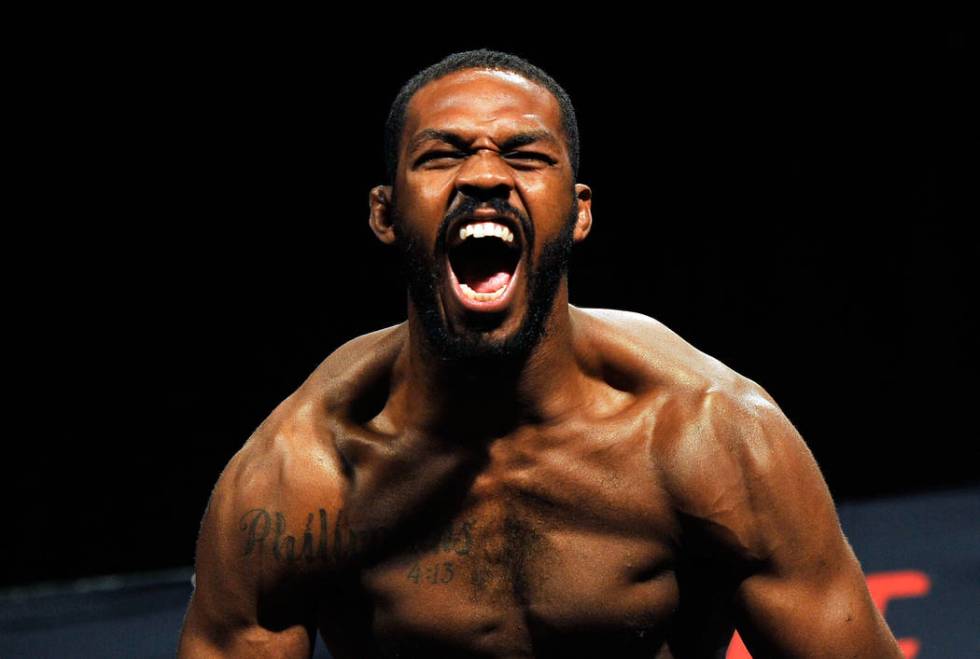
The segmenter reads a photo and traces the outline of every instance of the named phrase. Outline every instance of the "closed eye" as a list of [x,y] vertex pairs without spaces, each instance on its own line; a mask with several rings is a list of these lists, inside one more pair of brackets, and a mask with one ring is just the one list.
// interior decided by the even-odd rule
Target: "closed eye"
[[[442,159],[446,158],[451,159],[456,159],[466,157],[466,152],[458,151],[435,151],[424,154],[416,160],[416,166],[428,161]],[[507,153],[504,157],[513,160],[537,160],[551,165],[557,162],[555,159],[545,154],[524,151]]]
[[513,152],[505,156],[509,158],[528,159],[537,159],[544,162],[553,163],[557,161],[544,154],[529,152]]
[[433,159],[444,158],[456,158],[465,156],[465,154],[459,151],[436,151],[427,153],[420,157],[416,162],[416,165]]

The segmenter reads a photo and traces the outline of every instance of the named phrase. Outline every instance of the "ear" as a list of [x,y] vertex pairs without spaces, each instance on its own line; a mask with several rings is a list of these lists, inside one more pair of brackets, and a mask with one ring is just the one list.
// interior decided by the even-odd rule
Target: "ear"
[[389,245],[394,243],[396,239],[392,225],[391,200],[391,186],[379,185],[371,189],[369,195],[369,227],[382,242]]
[[578,214],[573,234],[573,242],[577,243],[583,240],[589,234],[592,225],[591,204],[592,192],[588,185],[579,183],[575,183],[576,199],[578,206]]

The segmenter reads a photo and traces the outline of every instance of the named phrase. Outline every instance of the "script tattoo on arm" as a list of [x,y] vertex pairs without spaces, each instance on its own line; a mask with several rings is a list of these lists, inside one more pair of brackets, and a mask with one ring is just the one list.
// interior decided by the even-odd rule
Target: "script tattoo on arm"
[[251,556],[269,552],[276,561],[290,564],[298,561],[309,564],[317,562],[334,564],[353,557],[359,549],[382,541],[387,532],[385,528],[371,529],[355,529],[349,524],[343,508],[337,513],[331,533],[330,515],[326,509],[320,508],[315,512],[308,513],[301,539],[287,532],[287,521],[284,513],[263,508],[253,508],[242,515],[239,521],[239,528],[244,534],[243,556]]
[[[261,508],[252,508],[240,517],[238,527],[243,536],[242,555],[246,557],[252,556],[269,555],[279,563],[334,566],[354,557],[365,547],[381,547],[390,534],[386,528],[358,529],[351,526],[343,508],[333,515],[323,507],[307,514],[302,534],[289,533],[286,516],[283,512]],[[469,556],[473,548],[475,521],[467,520],[428,534],[409,546],[415,557],[405,575],[406,580],[420,586],[449,584],[455,577],[460,566],[452,559]]]

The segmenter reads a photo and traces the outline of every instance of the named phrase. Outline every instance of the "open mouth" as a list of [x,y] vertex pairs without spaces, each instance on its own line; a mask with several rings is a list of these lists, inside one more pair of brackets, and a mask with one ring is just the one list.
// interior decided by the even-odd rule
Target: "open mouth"
[[504,307],[510,300],[519,273],[522,252],[519,237],[505,223],[494,221],[473,221],[463,222],[454,229],[447,258],[452,289],[463,306],[473,311],[495,311]]

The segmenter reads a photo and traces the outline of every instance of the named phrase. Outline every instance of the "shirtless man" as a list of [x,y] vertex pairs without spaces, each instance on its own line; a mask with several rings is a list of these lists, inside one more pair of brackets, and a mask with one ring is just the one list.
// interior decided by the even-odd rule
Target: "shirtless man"
[[572,245],[585,239],[591,228],[591,190],[577,179],[578,130],[567,95],[546,74],[517,58],[487,50],[453,55],[408,82],[388,119],[389,182],[370,191],[370,227],[381,241],[398,248],[408,286],[408,321],[355,338],[335,351],[265,420],[221,472],[204,515],[196,549],[196,584],[180,637],[179,657],[308,657],[318,632],[337,659],[385,657],[722,657],[736,627],[755,657],[901,657],[897,643],[870,599],[859,564],[841,531],[829,491],[803,439],[763,388],[693,347],[658,321],[638,313],[574,307],[568,303],[567,264]]

